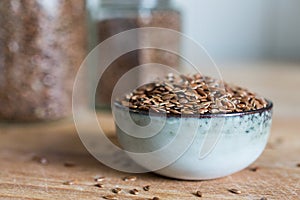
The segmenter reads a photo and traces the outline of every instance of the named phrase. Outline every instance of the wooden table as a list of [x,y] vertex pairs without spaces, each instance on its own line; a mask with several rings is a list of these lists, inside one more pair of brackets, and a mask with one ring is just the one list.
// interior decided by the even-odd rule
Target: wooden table
[[[262,155],[251,167],[259,167],[255,172],[249,168],[230,176],[221,179],[206,181],[185,181],[175,180],[159,176],[152,173],[136,174],[137,180],[125,182],[121,179],[129,174],[116,171],[103,165],[91,156],[83,146],[75,130],[72,120],[68,120],[46,124],[17,125],[13,124],[1,124],[0,129],[0,199],[102,199],[103,196],[112,194],[111,189],[115,187],[122,187],[122,192],[116,196],[120,199],[148,199],[156,196],[162,199],[260,199],[264,196],[268,199],[300,199],[300,167],[296,167],[300,162],[300,94],[299,90],[300,82],[300,64],[274,63],[252,63],[248,64],[235,64],[220,66],[224,79],[246,86],[265,95],[274,101],[275,109],[271,137],[266,149]],[[114,126],[110,114],[99,113],[105,129],[110,138],[114,139]],[[95,187],[94,176],[105,176],[103,183],[103,188]],[[234,194],[229,192],[230,187],[241,190],[242,194]],[[133,195],[128,192],[135,187],[140,191],[138,195]],[[202,198],[196,197],[193,193],[199,189],[203,194]],[[150,191],[141,190],[144,185],[150,185]],[[68,185],[63,182],[74,180],[74,184]],[[46,161],[38,158],[46,158],[49,163],[42,163]]]

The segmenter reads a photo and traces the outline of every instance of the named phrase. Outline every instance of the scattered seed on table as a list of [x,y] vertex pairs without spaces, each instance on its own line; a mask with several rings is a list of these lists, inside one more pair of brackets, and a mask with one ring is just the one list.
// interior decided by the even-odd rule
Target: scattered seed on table
[[241,194],[241,191],[237,189],[233,188],[231,189],[228,190],[228,191],[235,194]]
[[74,180],[71,180],[63,182],[64,185],[74,185],[76,181]]
[[295,166],[300,167],[300,163],[299,163]]
[[158,197],[153,197],[152,200],[160,200],[160,198]]
[[118,188],[113,188],[112,191],[114,193],[119,194],[122,190],[123,189],[116,187]]
[[98,183],[94,185],[95,187],[102,188],[104,187],[104,185],[100,183]]
[[74,167],[75,165],[75,163],[71,162],[65,162],[64,165],[66,167]]
[[256,167],[250,167],[249,170],[253,172],[255,172],[260,168]]
[[132,189],[131,191],[130,189],[130,193],[134,195],[140,194],[138,193],[140,192],[136,189]]
[[201,197],[202,197],[202,192],[200,191],[196,191],[195,195],[196,193],[196,196]]
[[107,195],[102,197],[105,199],[112,200],[117,200],[117,196],[113,195]]
[[134,176],[126,176],[128,177],[124,177],[123,180],[126,181],[134,181],[138,178]]
[[144,192],[145,191],[149,191],[150,189],[150,185],[147,185],[143,187]]
[[94,181],[99,182],[103,181],[105,178],[106,177],[100,176],[102,177],[98,177],[94,178]]

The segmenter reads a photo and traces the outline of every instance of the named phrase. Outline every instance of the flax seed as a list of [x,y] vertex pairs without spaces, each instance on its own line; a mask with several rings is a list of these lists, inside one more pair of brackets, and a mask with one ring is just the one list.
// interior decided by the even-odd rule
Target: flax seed
[[75,163],[71,162],[65,162],[64,165],[66,167],[74,167],[75,165]]
[[123,180],[126,181],[136,181],[137,177],[135,176],[126,176],[128,177],[124,177]]
[[102,188],[104,187],[104,184],[98,183],[94,185],[95,187]]
[[202,192],[200,191],[196,191],[195,195],[196,193],[196,196],[201,197],[202,197]]
[[167,94],[163,96],[162,99],[163,100],[167,100],[171,99],[176,95],[172,94]]
[[250,167],[249,170],[253,172],[255,172],[260,168],[256,167]]
[[136,189],[132,189],[131,191],[130,189],[130,193],[134,195],[140,194],[138,193],[140,192]]
[[113,188],[112,191],[114,193],[119,194],[122,190],[123,189],[116,187],[118,188]]
[[147,185],[143,187],[144,192],[145,191],[149,191],[150,189],[150,185]]
[[105,178],[104,176],[99,176],[101,177],[96,177],[95,176],[94,181],[99,182],[101,182],[106,179]]
[[182,113],[176,110],[172,110],[174,109],[170,110],[171,113],[176,114],[180,114]]
[[118,199],[117,196],[113,195],[107,195],[102,197],[105,199],[112,200],[117,200]]
[[181,104],[185,104],[188,103],[188,100],[184,98],[180,98],[182,99],[179,99],[179,103]]
[[73,185],[77,182],[74,180],[71,180],[63,182],[63,185]]
[[241,194],[241,191],[237,189],[233,188],[231,189],[228,190],[228,191],[235,194]]

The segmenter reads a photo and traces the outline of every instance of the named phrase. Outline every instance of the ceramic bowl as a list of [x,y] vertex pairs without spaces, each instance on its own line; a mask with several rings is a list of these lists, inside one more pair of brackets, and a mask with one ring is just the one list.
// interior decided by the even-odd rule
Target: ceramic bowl
[[[150,119],[148,112],[137,112],[124,107],[116,102],[113,109],[113,113],[116,121],[116,126],[118,141],[125,150],[129,152],[130,157],[137,163],[147,169],[161,175],[178,179],[193,180],[200,180],[213,179],[223,177],[239,171],[245,168],[255,161],[262,153],[266,145],[269,136],[272,118],[272,102],[268,101],[268,105],[266,108],[245,112],[224,114],[184,115],[165,115],[153,114]],[[158,132],[153,135],[149,134],[150,131]],[[159,130],[153,130],[158,126]]]

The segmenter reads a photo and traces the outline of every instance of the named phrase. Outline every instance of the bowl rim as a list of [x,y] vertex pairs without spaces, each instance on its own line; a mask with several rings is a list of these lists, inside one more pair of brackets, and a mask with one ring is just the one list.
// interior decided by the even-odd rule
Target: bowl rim
[[[268,103],[266,107],[260,109],[248,111],[239,112],[229,113],[214,113],[198,114],[183,114],[163,113],[156,113],[154,112],[150,115],[155,116],[161,117],[163,116],[169,118],[214,118],[229,117],[246,116],[244,115],[260,114],[267,111],[271,111],[273,107],[273,104],[271,100],[265,99]],[[114,103],[114,107],[119,108],[117,109],[125,110],[130,112],[130,114],[135,114],[148,115],[149,112],[147,111],[141,110],[137,110],[129,108],[120,104],[119,101],[115,101]]]

